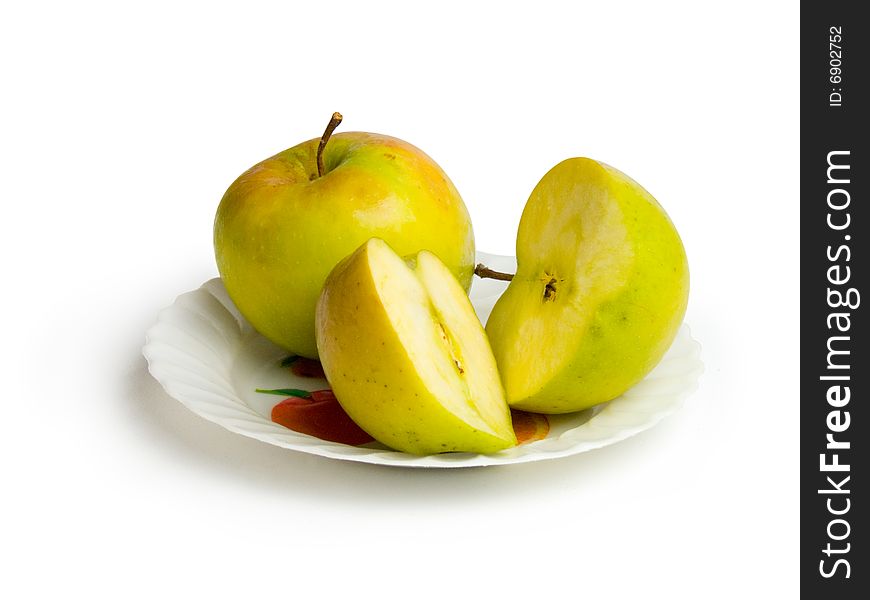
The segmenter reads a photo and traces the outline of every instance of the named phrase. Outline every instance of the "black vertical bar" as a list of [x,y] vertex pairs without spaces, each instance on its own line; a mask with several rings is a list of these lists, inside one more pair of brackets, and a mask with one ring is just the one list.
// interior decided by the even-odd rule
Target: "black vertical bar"
[[867,311],[863,304],[868,276],[867,241],[870,231],[867,144],[870,116],[866,82],[870,69],[867,57],[870,22],[858,16],[866,6],[859,2],[816,1],[801,4],[801,148],[800,152],[801,218],[801,494],[801,589],[807,598],[870,598],[870,562],[867,550],[870,539],[866,529],[869,496],[858,491],[868,487],[867,459],[870,436],[868,404],[870,400]]

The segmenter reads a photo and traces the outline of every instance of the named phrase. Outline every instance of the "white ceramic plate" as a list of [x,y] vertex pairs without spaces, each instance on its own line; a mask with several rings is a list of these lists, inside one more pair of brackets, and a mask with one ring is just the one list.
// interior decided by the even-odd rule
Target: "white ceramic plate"
[[[551,416],[548,438],[489,455],[454,453],[420,457],[396,451],[375,443],[360,447],[325,441],[287,429],[270,421],[271,407],[283,398],[254,392],[256,388],[294,388],[312,390],[329,387],[324,379],[297,378],[279,363],[288,354],[255,332],[234,307],[219,279],[212,279],[196,290],[183,294],[159,314],[157,323],[148,330],[143,351],[151,373],[170,395],[199,415],[234,432],[289,449],[331,458],[404,467],[461,467],[514,464],[573,455],[620,441],[651,427],[681,406],[683,399],[695,389],[703,368],[699,346],[684,323],[664,359],[643,381],[618,398],[602,406],[575,414]],[[480,319],[484,322],[507,283],[475,278],[470,296]],[[478,260],[497,270],[515,272],[515,258],[478,253]]]

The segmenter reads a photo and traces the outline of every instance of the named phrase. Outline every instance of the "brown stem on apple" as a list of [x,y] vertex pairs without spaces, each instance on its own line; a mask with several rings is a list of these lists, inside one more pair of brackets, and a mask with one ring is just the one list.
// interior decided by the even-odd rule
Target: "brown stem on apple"
[[474,274],[481,278],[489,278],[504,281],[511,281],[514,276],[513,274],[500,272],[490,269],[481,263],[475,265]]
[[324,173],[323,152],[328,141],[334,131],[341,122],[343,118],[341,114],[337,112],[334,112],[320,140],[316,155],[317,171],[318,177],[322,177]]

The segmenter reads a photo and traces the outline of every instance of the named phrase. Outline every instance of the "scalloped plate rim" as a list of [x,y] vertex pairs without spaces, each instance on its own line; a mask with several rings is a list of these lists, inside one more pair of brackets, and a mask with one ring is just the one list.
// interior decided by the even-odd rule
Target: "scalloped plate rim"
[[[617,443],[653,427],[682,406],[685,398],[698,388],[700,376],[704,369],[700,356],[700,344],[692,337],[688,325],[682,324],[674,344],[679,340],[687,351],[683,356],[669,359],[667,353],[661,364],[682,359],[688,368],[676,375],[657,378],[669,381],[689,379],[676,390],[666,395],[668,402],[661,403],[644,418],[604,435],[571,442],[581,429],[594,432],[596,419],[606,407],[616,406],[610,414],[618,414],[620,397],[598,408],[592,417],[559,435],[489,455],[459,453],[417,456],[387,449],[355,447],[317,439],[285,428],[261,416],[244,402],[237,393],[221,402],[195,400],[179,387],[184,384],[163,370],[164,366],[191,372],[183,366],[161,357],[160,346],[172,348],[175,353],[191,355],[211,372],[217,369],[202,358],[169,343],[159,334],[161,328],[178,329],[166,316],[190,309],[180,306],[194,295],[205,294],[212,296],[233,319],[238,328],[235,351],[240,351],[247,336],[257,335],[233,306],[218,277],[203,283],[199,288],[180,294],[171,305],[161,310],[156,321],[146,332],[142,353],[146,359],[149,372],[161,385],[168,395],[178,401],[193,413],[234,433],[287,449],[333,459],[389,466],[424,468],[454,468],[518,464],[566,457]],[[515,267],[515,257],[478,252],[477,259],[497,268],[508,269]],[[233,417],[215,413],[216,406],[238,413]],[[476,300],[489,300],[501,293],[495,291]],[[210,323],[217,331],[216,320],[209,319]],[[218,396],[213,390],[197,390]],[[217,330],[218,335],[226,338],[226,332]],[[232,385],[231,377],[221,383]],[[210,380],[201,373],[196,372],[199,377]],[[636,390],[646,379],[631,389]],[[627,414],[637,414],[628,409]],[[475,300],[473,287],[471,297]],[[235,362],[235,355],[229,362]]]

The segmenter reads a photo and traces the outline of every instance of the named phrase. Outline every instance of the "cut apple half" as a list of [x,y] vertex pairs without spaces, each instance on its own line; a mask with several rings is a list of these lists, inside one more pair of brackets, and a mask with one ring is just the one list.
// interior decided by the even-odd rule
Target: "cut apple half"
[[495,360],[485,333],[463,288],[443,263],[429,251],[418,252],[414,260],[406,262],[383,241],[374,237],[339,264],[327,279],[317,306],[316,331],[318,350],[325,373],[341,405],[353,420],[377,440],[397,450],[418,454],[458,451],[485,453],[495,452],[517,444]]
[[572,158],[558,164],[545,175],[532,192],[522,214],[517,237],[517,271],[503,295],[496,302],[486,328],[502,376],[508,402],[513,408],[542,413],[567,413],[581,410],[614,399],[642,379],[662,358],[675,337],[686,309],[689,289],[688,261],[678,232],[660,204],[634,180],[610,166],[587,158]]

